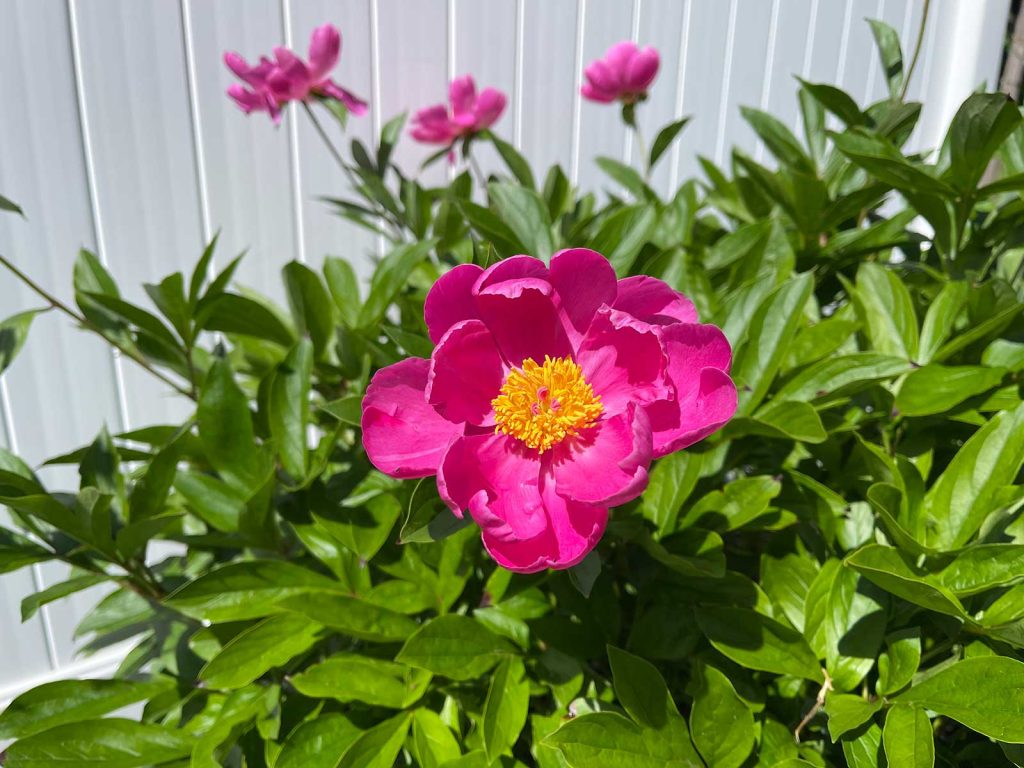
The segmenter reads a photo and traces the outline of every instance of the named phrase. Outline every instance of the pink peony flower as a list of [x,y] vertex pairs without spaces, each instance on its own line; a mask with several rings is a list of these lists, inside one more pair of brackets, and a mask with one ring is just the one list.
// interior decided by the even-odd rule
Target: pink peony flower
[[459,518],[466,509],[481,528],[485,548],[501,566],[524,573],[576,565],[595,547],[606,527],[608,508],[636,498],[647,485],[650,461],[699,441],[726,423],[736,409],[736,389],[729,376],[731,349],[723,333],[713,325],[698,324],[693,303],[660,280],[644,276],[617,280],[607,259],[592,250],[572,248],[553,255],[550,268],[531,256],[515,256],[484,270],[474,265],[460,265],[440,278],[426,297],[424,315],[434,349],[430,359],[410,358],[377,371],[367,390],[362,413],[363,442],[370,460],[380,471],[397,478],[437,477],[438,492]]
[[587,81],[581,88],[581,94],[589,100],[602,103],[608,103],[619,100],[625,103],[634,103],[646,97],[646,92],[658,72],[660,62],[658,51],[651,46],[641,50],[631,40],[615,44],[609,49],[604,58],[593,61],[584,71]]
[[419,142],[446,145],[461,137],[468,136],[488,128],[498,120],[506,105],[506,95],[495,88],[486,88],[478,96],[473,77],[469,75],[452,80],[449,90],[450,109],[441,103],[418,111],[412,121],[411,135]]
[[229,69],[246,85],[232,84],[226,93],[247,113],[267,111],[275,123],[279,123],[281,107],[290,101],[306,101],[312,96],[323,96],[339,100],[355,115],[365,114],[367,107],[366,103],[330,79],[329,74],[336,64],[341,51],[341,35],[333,25],[325,24],[314,30],[311,37],[308,64],[286,47],[274,48],[275,60],[263,56],[257,65],[251,67],[239,53],[225,53],[224,60]]

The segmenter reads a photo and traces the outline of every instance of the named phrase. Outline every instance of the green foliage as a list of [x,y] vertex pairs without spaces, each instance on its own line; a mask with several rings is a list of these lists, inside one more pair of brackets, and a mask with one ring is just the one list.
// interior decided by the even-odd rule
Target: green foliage
[[[504,140],[485,132],[509,171],[475,180],[463,172],[444,188],[425,188],[391,164],[405,116],[385,124],[377,147],[352,144],[357,200],[328,200],[337,213],[379,234],[391,245],[365,286],[345,258],[327,257],[321,273],[295,262],[283,268],[286,310],[233,283],[238,260],[212,275],[213,241],[190,276],[175,273],[146,288],[153,310],[129,302],[97,257],[83,251],[74,267],[75,308],[45,300],[195,402],[188,421],[110,436],[50,461],[77,466],[80,486],[61,493],[46,487],[20,459],[0,450],[0,501],[12,515],[0,534],[0,574],[50,560],[71,566],[68,580],[24,600],[23,614],[93,585],[113,588],[77,627],[88,651],[131,637],[136,642],[113,679],[52,682],[18,697],[0,716],[0,739],[15,740],[0,759],[5,766],[216,766],[344,768],[530,766],[544,768],[994,765],[1020,759],[1024,733],[1024,319],[1023,129],[1019,111],[999,95],[975,94],[958,110],[941,153],[904,154],[921,106],[900,100],[908,76],[895,32],[872,22],[890,97],[864,108],[832,85],[801,83],[802,137],[757,109],[742,113],[773,158],[770,167],[736,151],[727,170],[702,160],[705,175],[662,198],[643,173],[606,158],[598,163],[624,198],[580,194],[557,166],[542,177]],[[471,521],[455,519],[427,481],[398,481],[372,470],[360,445],[360,403],[372,372],[407,356],[432,352],[422,318],[425,293],[445,269],[528,252],[545,259],[566,245],[605,253],[620,276],[650,274],[692,297],[703,321],[721,326],[732,344],[740,408],[730,425],[697,445],[656,462],[643,497],[614,511],[599,550],[570,571],[514,576],[487,559]],[[10,365],[30,330],[31,311],[0,323],[0,371]],[[648,172],[685,133],[685,118],[662,129],[647,156]],[[175,542],[180,553],[158,559],[146,554],[149,541]],[[108,716],[144,701],[139,723]],[[978,187],[994,157],[1005,173]]]

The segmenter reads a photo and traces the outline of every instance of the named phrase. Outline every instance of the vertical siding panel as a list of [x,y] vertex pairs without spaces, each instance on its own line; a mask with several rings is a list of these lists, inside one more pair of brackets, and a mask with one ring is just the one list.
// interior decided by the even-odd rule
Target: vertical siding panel
[[737,5],[728,91],[723,94],[726,106],[718,132],[718,139],[721,149],[719,161],[728,164],[731,146],[739,146],[749,153],[753,153],[756,145],[756,135],[743,119],[739,107],[744,106],[760,107],[765,81],[768,75],[765,65],[769,57],[769,29],[771,25],[772,4],[763,0],[736,0]]
[[[506,111],[494,127],[494,132],[509,143],[515,140],[516,90],[517,4],[511,0],[499,3],[481,3],[476,0],[454,0],[453,4],[456,16],[452,76],[473,75],[479,92],[486,87],[494,87],[504,92],[509,99]],[[508,171],[497,152],[488,144],[476,144],[472,152],[485,175],[495,171],[508,175]]]
[[851,0],[847,19],[846,42],[842,50],[841,59],[836,77],[838,84],[852,96],[862,107],[870,103],[869,90],[872,86],[872,75],[879,67],[872,33],[867,20],[880,17],[880,0]]
[[[680,66],[681,34],[687,5],[676,0],[642,0],[637,41],[641,48],[651,45],[659,51],[661,64],[660,71],[650,90],[648,100],[637,108],[637,122],[643,134],[648,152],[658,130],[683,115],[676,112],[677,105],[676,101],[682,75]],[[654,188],[664,195],[670,194],[672,153],[664,153],[652,175],[651,182]],[[645,160],[640,155],[640,148],[633,142],[631,160],[635,167],[641,168]],[[688,128],[676,139],[684,146],[689,139]]]
[[547,0],[524,0],[522,114],[521,147],[539,173],[544,173],[552,165],[560,165],[568,176],[571,166],[573,106],[581,75],[577,71],[574,37],[576,26],[577,7],[575,2],[551,2]]
[[[423,0],[414,4],[397,0],[379,0],[380,39],[379,37],[381,107],[380,116],[384,122],[406,110],[412,115],[419,108],[447,101],[447,9],[445,0]],[[407,132],[395,150],[396,162],[408,176],[420,176],[421,183],[429,185],[444,183],[448,173],[443,159],[427,170],[420,172],[420,164],[438,148],[419,144],[409,137]]]
[[794,78],[801,75],[806,51],[811,43],[808,31],[812,13],[813,0],[779,0],[775,43],[772,58],[772,66],[766,81],[760,108],[776,117],[788,126],[797,125],[799,120],[798,81]]
[[[577,149],[578,181],[584,190],[610,189],[616,190],[617,186],[594,163],[595,157],[606,156],[621,161],[625,141],[626,129],[620,118],[618,105],[601,104],[582,100],[580,109],[579,142]],[[604,55],[609,47],[618,42],[630,39],[632,30],[632,3],[619,0],[587,0],[582,52],[583,65]],[[582,82],[582,68],[577,74],[578,82]]]
[[[358,225],[335,215],[319,198],[324,196],[354,198],[351,183],[332,157],[302,108],[294,112],[297,119],[301,176],[302,217],[307,259],[311,268],[319,270],[326,255],[341,256],[350,260],[360,274],[368,278],[372,270],[372,256],[376,250],[376,235]],[[372,99],[372,68],[370,4],[367,0],[358,0],[341,4],[324,0],[291,0],[291,16],[296,48],[305,55],[312,31],[321,24],[332,23],[341,31],[343,44],[339,63],[334,72],[334,79],[364,100]],[[360,140],[372,155],[377,141],[370,112],[360,117],[351,115],[343,135],[325,108],[310,105],[343,157],[351,158],[350,143],[354,138]]]
[[[83,117],[89,131],[90,147],[95,165],[95,192],[104,235],[105,259],[128,299],[146,302],[142,285],[191,264],[198,256],[201,235],[190,132],[189,101],[179,8],[173,3],[141,3],[107,0],[76,5],[83,99],[88,108]],[[166,387],[133,365],[124,367],[129,420],[133,426],[179,420],[190,411],[184,402],[167,394]]]
[[[274,126],[266,114],[245,115],[224,93],[235,79],[222,62],[224,51],[237,51],[251,62],[285,41],[277,0],[219,0],[215,3],[192,1],[191,29],[196,75],[196,102],[201,119],[201,142],[205,161],[210,222],[213,231],[219,232],[217,265],[222,267],[244,250],[248,252],[235,276],[237,281],[282,301],[284,294],[280,285],[279,270],[282,263],[297,257],[295,250],[295,222],[292,212],[287,129]],[[199,256],[194,247],[187,256],[193,260]]]
[[725,55],[729,30],[730,2],[693,2],[690,21],[690,32],[686,55],[686,81],[684,85],[683,113],[693,116],[679,155],[678,176],[679,183],[701,174],[697,156],[713,158],[717,145],[718,118],[721,110],[721,87],[725,70]]

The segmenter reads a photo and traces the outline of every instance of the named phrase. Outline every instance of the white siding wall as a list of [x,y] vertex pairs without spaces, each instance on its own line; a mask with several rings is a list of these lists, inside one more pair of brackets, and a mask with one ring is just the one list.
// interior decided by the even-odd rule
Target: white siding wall
[[[698,172],[697,155],[723,160],[734,143],[761,154],[737,107],[757,105],[797,125],[793,75],[840,84],[860,100],[880,98],[885,90],[864,18],[883,18],[900,32],[909,59],[924,0],[0,0],[0,192],[23,205],[28,219],[0,216],[0,251],[64,299],[70,299],[71,266],[79,246],[96,250],[131,298],[142,298],[141,284],[192,264],[213,232],[221,231],[221,259],[249,248],[239,280],[280,299],[278,268],[292,257],[317,265],[327,253],[351,258],[366,274],[377,245],[373,237],[327,212],[315,196],[345,193],[345,177],[328,161],[311,128],[291,111],[277,130],[264,117],[245,118],[223,94],[231,79],[220,60],[226,48],[253,58],[283,40],[304,51],[312,27],[330,20],[344,32],[338,79],[373,103],[370,115],[350,120],[350,133],[366,141],[395,113],[445,99],[447,79],[466,72],[509,93],[510,105],[496,129],[543,169],[556,161],[585,187],[604,183],[591,161],[596,154],[637,160],[637,152],[611,108],[582,101],[578,94],[581,66],[626,36],[659,47],[663,67],[639,118],[648,135],[675,115],[695,116],[676,149],[654,177],[662,191]],[[34,463],[90,440],[105,422],[113,431],[176,419],[188,410],[150,378],[53,313],[37,320],[26,352],[0,381],[0,442]],[[922,59],[909,93],[927,104],[915,146],[933,147],[960,100],[980,81],[995,82],[1009,0],[934,0]],[[76,660],[71,629],[97,597],[89,592],[45,609],[27,624],[20,623],[20,598],[63,577],[62,567],[42,567],[0,577],[0,701],[46,677],[103,672],[111,659]],[[0,273],[0,317],[40,303],[7,275]],[[396,157],[412,173],[429,151],[405,139]],[[71,484],[74,473],[47,472],[48,481]],[[442,181],[446,171],[441,164],[429,171],[429,181]],[[494,168],[498,159],[485,153],[481,163]]]

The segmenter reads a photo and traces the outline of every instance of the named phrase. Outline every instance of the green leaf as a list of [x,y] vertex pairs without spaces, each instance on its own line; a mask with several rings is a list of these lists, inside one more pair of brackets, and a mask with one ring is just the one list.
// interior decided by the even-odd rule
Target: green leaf
[[951,122],[948,135],[950,158],[950,177],[957,190],[966,194],[974,191],[990,160],[1000,146],[1021,123],[1021,116],[1018,106],[1009,98],[1001,93],[974,93],[964,101]]
[[342,321],[347,328],[357,328],[362,305],[359,290],[359,280],[351,264],[346,260],[329,255],[325,260],[323,269],[326,282],[332,298]]
[[885,765],[882,747],[882,730],[876,723],[870,723],[868,727],[859,729],[855,732],[841,739],[843,754],[846,759],[848,768],[877,768]]
[[27,566],[53,558],[53,553],[41,547],[30,540],[12,531],[0,527],[0,574],[12,572]]
[[797,139],[786,125],[768,113],[749,107],[740,107],[741,114],[761,139],[767,148],[782,165],[811,174],[815,173],[814,163],[804,150]]
[[962,550],[948,566],[935,575],[936,580],[959,597],[968,596],[999,587],[1008,586],[1024,580],[1024,544],[983,544]]
[[802,401],[830,401],[866,388],[878,381],[894,378],[910,370],[912,366],[906,359],[869,352],[858,352],[825,359],[806,368],[783,385],[774,396],[776,399]]
[[460,747],[452,731],[438,715],[429,709],[419,708],[413,713],[412,732],[410,750],[416,763],[422,768],[436,768],[450,761],[458,759],[461,755]]
[[515,178],[525,187],[529,189],[535,189],[535,181],[529,163],[513,145],[503,140],[492,132],[488,132],[487,137],[492,143]]
[[[21,601],[21,619],[23,623],[32,618],[42,606],[76,593],[82,590],[104,583],[108,580],[106,576],[93,574],[87,574],[56,583],[45,589],[27,596]],[[2,726],[2,717],[0,717],[0,726]]]
[[858,268],[856,288],[854,295],[859,313],[874,350],[882,354],[898,356],[910,360],[916,360],[919,346],[918,326],[910,293],[893,270],[885,268],[874,262],[865,262]]
[[615,159],[607,157],[597,157],[594,161],[609,177],[620,185],[637,199],[643,199],[647,197],[648,188],[641,174],[634,168]]
[[362,731],[341,713],[325,713],[297,727],[287,738],[273,768],[336,768],[342,757],[360,735]]
[[231,293],[223,293],[201,301],[196,316],[196,328],[248,336],[269,341],[285,347],[291,347],[296,341],[295,334],[282,322],[281,318],[262,303],[251,298]]
[[377,267],[372,278],[368,296],[360,311],[358,326],[363,329],[373,328],[380,322],[388,308],[405,286],[414,269],[425,260],[437,243],[436,238],[419,242],[400,245],[385,257]]
[[239,531],[241,517],[246,513],[245,494],[212,476],[189,471],[179,468],[174,479],[174,488],[188,503],[197,516],[216,530],[228,533]]
[[651,471],[648,485],[641,498],[640,511],[642,515],[656,526],[659,535],[663,536],[674,531],[680,509],[692,492],[699,478],[703,463],[702,453],[678,452],[660,459]]
[[858,728],[871,719],[875,713],[881,709],[884,703],[880,700],[871,701],[856,695],[829,693],[826,699],[825,710],[828,715],[828,725],[829,733],[833,743],[846,733]]
[[101,716],[139,701],[149,699],[173,687],[169,678],[158,678],[150,681],[106,680],[64,680],[42,684],[15,698],[0,715],[0,739],[22,739],[58,726]]
[[841,120],[849,127],[867,124],[867,118],[861,111],[854,100],[846,93],[837,87],[827,84],[817,84],[808,82],[800,79],[802,90],[807,92],[822,106]]
[[349,395],[320,406],[321,409],[343,423],[358,427],[361,423],[362,405],[363,395]]
[[877,544],[870,544],[847,556],[845,563],[885,590],[912,603],[934,611],[959,618],[966,616],[963,606],[952,592],[920,573],[898,549]]
[[27,339],[30,326],[34,317],[46,310],[30,310],[13,315],[0,322],[0,375],[4,372],[11,364],[22,348]]
[[530,691],[530,682],[524,676],[523,664],[520,659],[510,659],[503,660],[494,672],[484,705],[481,729],[485,751],[489,761],[493,764],[515,744],[526,722],[529,705]]
[[210,274],[211,266],[220,234],[219,230],[206,246],[190,277],[188,299],[188,305],[190,313],[194,311],[200,299],[203,287]]
[[883,743],[886,757],[889,765],[902,768],[933,768],[935,761],[935,748],[932,727],[925,710],[915,707],[897,704],[888,710],[883,731]]
[[291,678],[292,683],[301,694],[314,698],[331,698],[343,702],[359,701],[369,705],[401,710],[412,705],[425,694],[431,678],[430,673],[401,664],[351,653],[341,653],[308,667]]
[[[402,513],[402,505],[391,493],[383,492],[377,485],[382,477],[389,486],[395,481],[372,472],[339,507],[329,503],[318,508],[314,513],[314,519],[335,538],[364,561],[370,561],[386,542]],[[369,493],[368,498],[360,498],[361,493]]]
[[826,665],[836,691],[848,691],[854,689],[873,667],[885,633],[887,607],[884,598],[871,590],[869,584],[850,568],[845,568],[839,560],[831,559],[826,562],[811,585],[806,596],[804,633],[817,656],[826,660]]
[[599,712],[572,719],[546,738],[542,744],[559,750],[569,768],[640,768],[648,766],[663,766],[667,768],[700,768],[702,763],[694,751],[685,730],[675,731],[676,738],[656,738],[624,717],[612,712]]
[[395,660],[456,680],[470,680],[484,674],[513,650],[509,644],[473,619],[453,614],[438,617],[423,625],[405,644]]
[[531,189],[503,182],[491,182],[488,186],[489,197],[499,216],[525,247],[527,253],[548,262],[555,249],[547,207],[538,194]]
[[2,195],[0,195],[0,210],[12,212],[20,215],[24,218],[24,214],[21,208],[15,203]]
[[781,488],[779,481],[771,477],[763,476],[743,477],[726,484],[720,491],[713,491],[702,498],[689,509],[680,527],[696,524],[704,528],[721,531],[727,531],[739,528],[766,513],[770,503],[780,492]]
[[488,209],[466,200],[459,199],[455,202],[472,227],[495,248],[503,258],[522,253],[527,250],[527,246],[519,240],[515,232],[493,212]]
[[943,181],[929,174],[923,166],[917,165],[902,155],[899,149],[883,137],[860,128],[854,128],[842,134],[830,134],[836,148],[852,162],[865,170],[880,181],[906,192],[952,199],[957,192]]
[[653,169],[666,150],[670,147],[676,138],[690,120],[688,116],[670,123],[660,130],[651,147],[649,162],[649,167]]
[[877,46],[882,70],[888,84],[890,98],[895,99],[899,98],[904,79],[903,56],[898,33],[886,23],[878,20],[870,19],[869,23]]
[[886,650],[881,653],[878,659],[878,680],[875,691],[881,696],[892,695],[908,685],[917,671],[921,657],[921,631],[917,626],[886,635]]
[[327,290],[317,274],[305,265],[292,260],[282,270],[289,305],[300,335],[304,334],[310,337],[318,360],[323,358],[334,335],[333,305]]
[[643,204],[623,207],[605,219],[587,247],[606,255],[619,277],[625,277],[630,271],[644,245],[650,238],[657,224],[658,219],[657,210],[653,205]]
[[271,383],[268,405],[268,422],[282,466],[290,476],[298,481],[306,476],[308,468],[308,456],[307,435],[310,417],[309,400],[313,367],[314,346],[308,338],[304,338],[291,350],[286,358],[275,369]]
[[309,593],[302,593],[277,602],[280,608],[299,613],[307,618],[332,629],[363,641],[387,643],[406,640],[417,628],[416,622],[406,616],[348,595],[321,591]]
[[14,743],[6,749],[4,768],[55,768],[59,766],[87,765],[99,768],[143,768],[164,763],[184,757],[191,752],[194,740],[181,731],[154,724],[140,723],[129,720],[111,719],[83,720],[58,726]]
[[337,592],[342,589],[339,583],[308,569],[284,561],[268,560],[253,560],[230,563],[219,567],[186,584],[167,598],[167,602],[177,610],[195,618],[208,620],[215,623],[266,617],[284,610],[277,602],[293,596],[319,592]]
[[929,546],[948,549],[962,547],[972,538],[996,506],[1000,489],[1013,482],[1024,460],[1024,404],[1011,411],[999,413],[973,435],[959,451],[924,497],[920,512],[920,519],[925,531],[925,541]]
[[204,680],[208,687],[215,689],[235,689],[248,685],[270,670],[284,665],[288,661],[311,648],[316,642],[322,627],[303,616],[292,614],[285,614],[270,617],[239,633],[214,656],[199,673],[199,679]]
[[263,482],[265,471],[256,442],[248,400],[236,382],[229,362],[222,357],[214,360],[201,389],[197,409],[197,418],[200,441],[207,459],[228,483],[241,490],[252,490]]
[[900,388],[895,401],[895,408],[904,416],[923,416],[944,413],[967,399],[991,390],[1000,384],[1006,369],[977,366],[949,366],[933,363],[911,372]]
[[411,713],[404,712],[367,730],[356,739],[345,753],[336,768],[392,768],[408,732],[411,717]]
[[[804,273],[780,286],[767,296],[757,309],[750,321],[746,339],[736,352],[732,372],[739,391],[739,403],[736,413],[741,416],[752,413],[768,391],[783,361],[786,348],[800,323],[802,310],[813,290],[813,279],[809,273]],[[802,399],[797,396],[781,399]]]
[[739,696],[727,677],[716,668],[703,664],[695,665],[693,680],[693,704],[690,716],[690,729],[695,746],[709,768],[741,768],[754,746],[755,726],[753,715],[745,702]]
[[747,668],[800,677],[817,682],[823,681],[822,671],[814,654],[802,636],[794,630],[752,610],[736,607],[703,607],[697,609],[696,615],[699,626],[713,646],[723,654],[737,663]]
[[1001,656],[983,656],[964,659],[935,673],[895,698],[900,703],[913,704],[951,718],[984,735],[1008,743],[1024,743],[1024,662]]
[[668,728],[672,722],[680,720],[680,715],[662,676],[653,665],[641,658],[609,645],[608,653],[616,696],[619,703],[636,722],[645,728],[660,730]]
[[789,439],[814,444],[824,442],[828,436],[819,415],[813,406],[803,402],[773,400],[757,410],[753,416],[747,419],[741,419],[730,422],[729,433],[761,435],[776,438]]
[[381,129],[377,159],[377,173],[383,176],[388,166],[393,150],[399,139],[408,114],[404,112],[387,121]]

